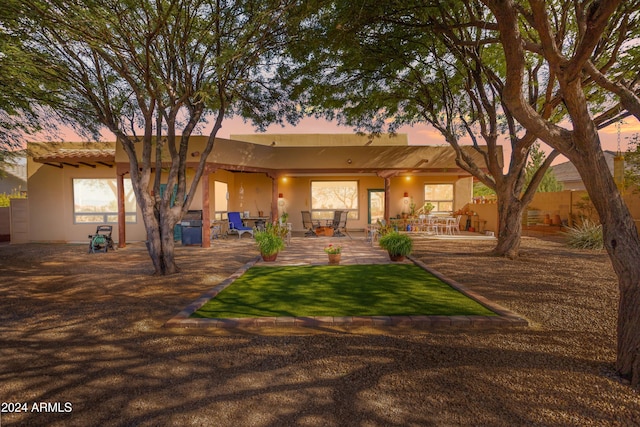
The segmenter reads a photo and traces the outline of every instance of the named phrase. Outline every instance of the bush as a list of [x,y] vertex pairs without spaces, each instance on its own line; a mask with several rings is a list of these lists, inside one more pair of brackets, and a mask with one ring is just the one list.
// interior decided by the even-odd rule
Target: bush
[[0,193],[0,207],[9,207],[10,205],[10,199],[17,198],[26,198],[26,196],[18,191],[19,190],[13,190],[10,194],[2,193]]
[[564,233],[567,238],[567,245],[572,248],[583,249],[601,250],[604,246],[602,225],[593,222],[585,218],[581,225],[575,227],[571,227]]
[[390,232],[380,238],[379,243],[381,248],[385,249],[390,255],[395,256],[406,256],[410,254],[412,250],[412,245],[413,243],[410,237],[405,234],[401,234],[397,232]]
[[266,229],[263,231],[256,230],[254,233],[254,238],[257,244],[259,250],[262,255],[272,255],[277,253],[285,247],[283,233],[286,233],[286,228],[277,225],[267,224]]

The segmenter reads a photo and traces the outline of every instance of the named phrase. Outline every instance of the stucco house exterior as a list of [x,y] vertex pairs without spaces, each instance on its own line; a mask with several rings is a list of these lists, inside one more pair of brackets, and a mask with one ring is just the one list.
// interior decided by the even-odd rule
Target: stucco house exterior
[[9,159],[6,163],[0,166],[2,170],[0,174],[0,193],[10,194],[15,193],[26,192],[27,186],[26,155],[22,152],[15,158]]
[[[558,182],[562,183],[564,190],[585,191],[585,186],[575,166],[571,162],[567,161],[567,162],[560,163],[553,166],[551,168]],[[609,150],[604,150],[603,152],[609,169],[613,177],[614,174],[614,160],[618,154],[616,152]]]
[[[205,225],[225,218],[228,211],[246,212],[250,217],[266,217],[272,220],[286,211],[294,231],[304,231],[301,211],[310,211],[317,219],[330,217],[333,209],[349,210],[348,228],[352,230],[364,229],[374,219],[395,217],[408,210],[410,205],[422,206],[425,201],[434,201],[443,215],[461,208],[472,200],[473,177],[456,165],[454,150],[448,146],[409,145],[406,135],[384,136],[371,140],[364,136],[348,134],[258,134],[254,135],[233,135],[228,139],[219,138],[206,161],[206,167],[190,209],[201,211]],[[146,240],[145,230],[128,181],[129,161],[122,147],[114,142],[100,143],[29,144],[30,157],[27,164],[29,195],[28,202],[29,242],[86,242],[88,234],[95,232],[96,224],[113,224],[115,238],[122,247],[128,242]],[[320,194],[331,186],[350,189],[349,199],[327,204]],[[189,154],[194,168],[206,141],[205,136],[193,136],[190,140]],[[211,229],[205,226],[202,231],[204,247],[210,244]],[[471,154],[482,164],[478,154],[468,147]]]

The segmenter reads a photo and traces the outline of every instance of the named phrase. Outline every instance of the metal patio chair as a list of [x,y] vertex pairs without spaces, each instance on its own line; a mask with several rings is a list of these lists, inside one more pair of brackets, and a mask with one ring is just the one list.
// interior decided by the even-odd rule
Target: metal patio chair
[[314,223],[311,215],[310,211],[301,211],[302,216],[303,226],[306,230],[305,237],[311,236],[316,237],[315,229],[321,226],[319,222]]
[[349,235],[346,229],[348,213],[348,211],[335,211],[334,218],[332,226],[334,230],[334,236],[339,237],[344,237],[345,235]]

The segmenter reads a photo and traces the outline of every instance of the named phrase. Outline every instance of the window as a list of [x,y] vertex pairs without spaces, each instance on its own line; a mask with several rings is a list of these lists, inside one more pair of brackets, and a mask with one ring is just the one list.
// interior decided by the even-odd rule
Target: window
[[354,219],[358,218],[358,181],[311,181],[311,201],[312,219],[325,220],[333,219],[335,210],[345,210],[349,211],[348,217]]
[[228,211],[228,183],[219,181],[214,181],[214,219],[219,220],[223,219],[223,215]]
[[432,212],[434,213],[453,212],[454,188],[453,184],[425,184],[424,189],[424,197],[425,203],[429,202],[433,204],[435,207]]
[[[111,179],[73,179],[74,219],[74,223],[118,223],[117,193],[117,183],[115,178]],[[135,197],[130,179],[124,179],[125,217],[126,223],[134,223],[138,220],[136,212],[137,208]]]

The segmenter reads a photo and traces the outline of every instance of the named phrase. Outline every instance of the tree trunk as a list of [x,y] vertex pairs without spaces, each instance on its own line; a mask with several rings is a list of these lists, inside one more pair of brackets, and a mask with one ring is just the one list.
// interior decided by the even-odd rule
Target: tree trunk
[[142,203],[140,206],[147,236],[147,248],[154,267],[154,275],[163,275],[172,274],[180,271],[174,260],[174,249],[175,247],[173,229],[175,225],[176,221],[170,221],[162,220],[167,214],[158,213],[158,216],[152,203]]
[[625,203],[617,189],[601,152],[596,156],[575,156],[571,160],[580,173],[593,203],[600,216],[603,227],[604,244],[618,278],[620,296],[618,308],[617,347],[616,369],[621,376],[631,381],[634,386],[640,385],[640,239],[634,222]]
[[572,125],[571,130],[552,124],[536,113],[522,93],[526,65],[523,36],[520,32],[520,21],[514,2],[507,0],[482,0],[489,6],[497,21],[507,66],[506,81],[502,93],[502,97],[512,113],[523,126],[569,159],[579,172],[603,226],[604,244],[618,279],[619,291],[616,368],[621,376],[630,380],[633,386],[640,385],[640,303],[640,238],[630,214],[617,188],[606,163],[595,124],[583,89],[581,72],[608,24],[608,18],[621,1],[594,2],[588,13],[580,15],[582,22],[588,30],[576,45],[576,51],[570,59],[561,56],[555,44],[544,2],[537,0],[532,8],[532,29],[528,35],[534,34],[536,42],[543,44],[539,50],[556,76],[560,95],[567,110]]
[[162,264],[164,269],[162,273],[164,275],[178,273],[180,270],[175,261],[174,251],[175,247],[174,233],[174,229],[176,222],[175,220],[168,220],[170,221],[165,220],[161,222],[161,228],[160,226],[162,249]]
[[492,251],[492,255],[507,257],[513,259],[518,256],[521,241],[522,227],[522,214],[525,204],[507,194],[503,194],[498,197],[498,241],[496,246]]

